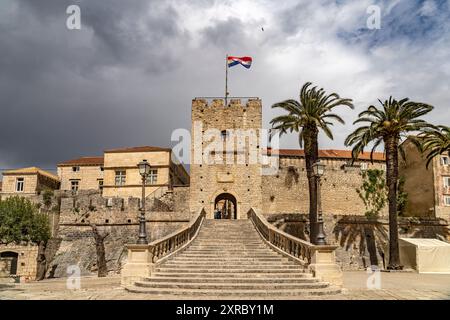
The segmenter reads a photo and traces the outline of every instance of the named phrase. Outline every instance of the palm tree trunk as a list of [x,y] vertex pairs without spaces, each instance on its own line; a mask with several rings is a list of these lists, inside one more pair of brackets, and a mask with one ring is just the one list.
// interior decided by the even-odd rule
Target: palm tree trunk
[[395,137],[389,137],[385,139],[386,153],[386,178],[388,189],[389,213],[389,258],[388,269],[394,270],[401,269],[399,253],[398,233],[397,210],[397,198],[398,168],[398,138],[394,136]]
[[318,157],[318,128],[305,128],[305,133],[304,137],[305,145],[305,158],[307,175],[309,191],[309,211],[310,233],[310,242],[315,244],[317,233],[317,189],[316,180],[313,171],[313,164],[317,161]]

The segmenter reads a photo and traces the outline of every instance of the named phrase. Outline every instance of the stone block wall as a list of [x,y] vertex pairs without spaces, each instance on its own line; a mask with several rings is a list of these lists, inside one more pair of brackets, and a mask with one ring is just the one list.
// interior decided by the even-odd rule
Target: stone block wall
[[[13,252],[17,254],[17,271],[16,275],[20,277],[25,280],[34,280],[36,276],[37,266],[37,255],[38,249],[36,245],[32,244],[23,245],[11,244],[6,245],[0,245],[0,260],[1,258],[1,254],[7,252]],[[4,267],[10,267],[9,263]],[[5,271],[9,273],[9,269]]]
[[[204,99],[194,99],[192,103],[192,131],[190,178],[190,212],[198,212],[204,207],[208,218],[212,218],[216,197],[223,193],[231,194],[237,201],[237,219],[247,219],[246,214],[250,208],[261,208],[261,164],[248,161],[247,152],[253,147],[259,151],[259,131],[261,127],[262,111],[261,99],[251,99],[245,104],[238,99],[230,99],[229,105],[225,107],[223,99],[217,99],[209,103]],[[253,130],[256,137],[255,141],[246,140],[244,155],[245,159],[242,164],[237,164],[238,153],[236,149],[236,143],[231,134],[221,138],[221,142],[226,153],[220,153],[212,154],[216,150],[211,149],[210,142],[212,137],[203,137],[210,130],[214,130],[218,133],[236,129],[245,130]],[[227,156],[232,159],[231,163],[226,163]],[[205,162],[205,157],[210,158],[212,163]]]
[[[308,212],[309,208],[309,194],[305,163],[304,158],[280,158],[279,162],[280,166],[277,174],[262,177],[262,190],[263,212],[269,213],[298,212],[296,213]],[[323,159],[320,161],[326,165],[321,189],[323,212],[326,215],[340,214],[344,215],[349,214],[354,214],[363,215],[366,210],[364,204],[355,190],[361,187],[363,181],[360,168],[347,166],[348,160],[336,159]],[[372,164],[368,163],[368,169],[382,169],[382,162]],[[381,214],[387,213],[387,206]]]

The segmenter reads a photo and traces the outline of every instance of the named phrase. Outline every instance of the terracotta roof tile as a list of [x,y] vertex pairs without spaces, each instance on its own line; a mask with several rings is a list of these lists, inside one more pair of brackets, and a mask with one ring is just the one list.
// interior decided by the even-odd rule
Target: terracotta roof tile
[[57,165],[58,166],[64,166],[83,165],[103,165],[104,161],[104,157],[82,157],[80,158],[74,159],[62,162]]
[[11,175],[30,174],[38,174],[49,177],[51,179],[59,181],[59,177],[51,173],[41,169],[37,167],[26,167],[28,168],[23,168],[5,171],[4,170],[3,175]]
[[107,153],[119,153],[138,152],[144,152],[163,151],[171,151],[171,148],[167,148],[151,146],[140,146],[136,147],[130,147],[114,149],[105,150],[104,152]]
[[[319,158],[325,158],[346,159],[352,159],[352,154],[350,150],[323,149],[325,150],[319,150]],[[277,154],[277,153],[281,156],[285,156],[304,157],[305,154],[303,149],[281,149],[277,150],[272,150],[272,154]],[[383,152],[374,152],[373,157],[373,161],[384,161],[385,157]],[[370,160],[370,152],[364,152],[359,155],[358,159],[363,160]]]

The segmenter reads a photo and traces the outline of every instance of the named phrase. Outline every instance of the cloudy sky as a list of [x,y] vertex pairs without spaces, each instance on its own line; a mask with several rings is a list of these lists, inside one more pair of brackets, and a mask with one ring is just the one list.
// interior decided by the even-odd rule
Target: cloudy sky
[[[426,118],[435,123],[450,125],[450,0],[405,0],[383,1],[367,0],[347,1],[341,0],[251,1],[173,0],[169,1],[77,0],[0,0],[0,169],[34,165],[52,169],[57,162],[80,156],[101,155],[104,149],[125,146],[152,145],[169,146],[172,131],[177,128],[190,128],[190,102],[196,96],[223,96],[225,54],[253,56],[253,66],[248,70],[236,65],[229,71],[229,90],[232,96],[258,96],[262,98],[264,127],[276,113],[270,108],[273,103],[289,98],[297,98],[300,86],[307,81],[355,100],[356,111],[340,110],[347,122],[346,126],[336,125],[334,142],[321,136],[321,148],[343,148],[343,140],[351,130],[357,113],[369,105],[393,95],[432,104],[436,109]],[[81,12],[81,30],[70,30],[66,28],[67,7],[73,4],[79,5]],[[381,30],[367,28],[368,9],[372,4],[381,8]],[[298,147],[295,136],[282,138],[283,147]]]

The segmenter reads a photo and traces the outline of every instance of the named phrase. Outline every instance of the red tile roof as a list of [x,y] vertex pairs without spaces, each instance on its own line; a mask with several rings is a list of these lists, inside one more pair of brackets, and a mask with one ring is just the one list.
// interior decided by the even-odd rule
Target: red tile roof
[[151,146],[140,146],[136,147],[130,147],[114,149],[106,150],[103,152],[108,153],[119,153],[138,152],[144,152],[163,151],[171,151],[171,148],[167,148]]
[[82,157],[80,158],[74,159],[62,162],[57,165],[58,166],[71,166],[75,165],[79,166],[88,165],[98,165],[102,166],[104,163],[104,157]]
[[[351,159],[352,155],[351,150],[344,150],[326,149],[324,150],[319,150],[319,158],[324,158],[345,159]],[[306,156],[303,149],[280,149],[278,150],[272,150],[272,154],[278,154],[281,156],[285,156],[302,157]],[[383,152],[374,152],[373,157],[373,161],[385,161],[385,157]],[[358,159],[363,160],[370,160],[370,152],[364,152],[359,155]]]

